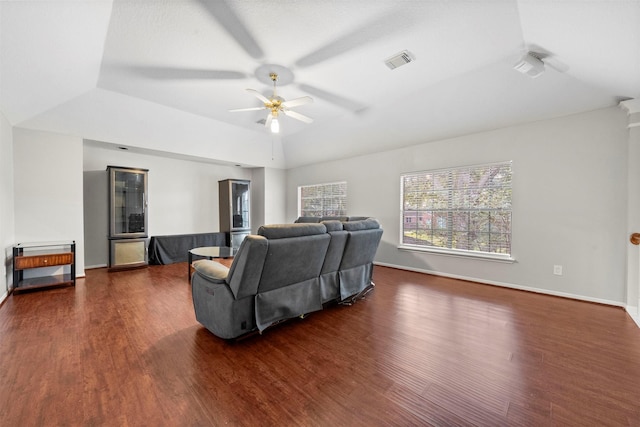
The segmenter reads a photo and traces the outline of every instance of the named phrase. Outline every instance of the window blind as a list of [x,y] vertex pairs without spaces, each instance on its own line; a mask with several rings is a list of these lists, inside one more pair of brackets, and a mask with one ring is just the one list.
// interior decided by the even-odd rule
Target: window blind
[[347,187],[347,182],[338,182],[336,183],[320,184],[304,186],[299,186],[299,216],[310,216],[314,217],[331,216],[347,216],[347,211],[346,207]]
[[512,195],[512,161],[494,164],[471,166],[403,174],[401,178],[402,214],[401,243],[408,246],[443,248],[465,252],[480,252],[510,255],[511,251]]

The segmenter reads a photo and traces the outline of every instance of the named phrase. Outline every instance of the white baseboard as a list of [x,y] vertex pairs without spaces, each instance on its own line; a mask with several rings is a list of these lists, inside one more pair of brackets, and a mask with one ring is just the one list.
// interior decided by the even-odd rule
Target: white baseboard
[[433,275],[469,281],[484,284],[514,289],[543,294],[602,304],[625,308],[625,304],[620,302],[590,297],[568,293],[553,291],[545,289],[531,287],[508,283],[494,281],[458,275],[423,269],[409,267],[379,262],[375,262],[374,264],[403,270],[411,271]]
[[634,321],[639,328],[640,328],[640,313],[638,307],[634,306],[626,306],[625,309],[629,315]]
[[97,265],[85,266],[85,270],[89,269],[104,268],[105,268],[109,265],[105,264],[99,264]]

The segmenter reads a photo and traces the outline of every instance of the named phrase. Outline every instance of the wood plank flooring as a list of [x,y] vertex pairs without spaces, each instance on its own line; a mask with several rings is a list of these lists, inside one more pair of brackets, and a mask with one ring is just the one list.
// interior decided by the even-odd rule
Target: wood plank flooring
[[271,328],[264,333],[233,343],[218,339],[195,321],[185,263],[110,273],[103,269],[90,270],[74,287],[11,295],[0,309],[0,426],[430,426],[640,426],[640,330],[622,309],[376,266],[373,274],[377,289],[351,307],[336,306]]

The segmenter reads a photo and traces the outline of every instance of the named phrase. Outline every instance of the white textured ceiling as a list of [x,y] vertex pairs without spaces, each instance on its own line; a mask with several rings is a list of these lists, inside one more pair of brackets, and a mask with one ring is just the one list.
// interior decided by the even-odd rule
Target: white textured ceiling
[[[527,1],[313,0],[226,0],[90,0],[0,1],[0,110],[13,125],[76,135],[95,141],[255,166],[292,167],[617,105],[621,99],[640,98],[640,0]],[[294,109],[316,120],[308,125],[286,117],[281,120],[282,134],[273,137],[258,121],[267,115],[263,112],[230,113],[228,109],[259,106],[259,101],[243,89],[254,88],[269,96],[272,88],[256,70],[269,69],[268,63],[287,68],[293,77],[278,87],[278,93],[287,100],[310,94],[315,102]],[[546,54],[547,71],[535,80],[513,71],[514,64],[529,48]],[[383,61],[406,48],[417,60],[395,70],[388,70]]]

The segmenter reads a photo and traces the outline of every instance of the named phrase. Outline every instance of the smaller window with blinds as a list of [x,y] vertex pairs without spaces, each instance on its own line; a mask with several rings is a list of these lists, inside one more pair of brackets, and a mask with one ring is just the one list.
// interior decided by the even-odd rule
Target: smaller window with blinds
[[302,186],[298,187],[298,204],[299,216],[315,217],[332,216],[346,216],[347,212],[346,208],[347,186],[347,182],[332,183]]
[[408,249],[419,249],[451,254],[470,255],[501,259],[511,259],[512,185],[512,163],[509,161],[495,164],[481,165],[411,173],[401,175],[401,184],[402,206],[401,247]]

